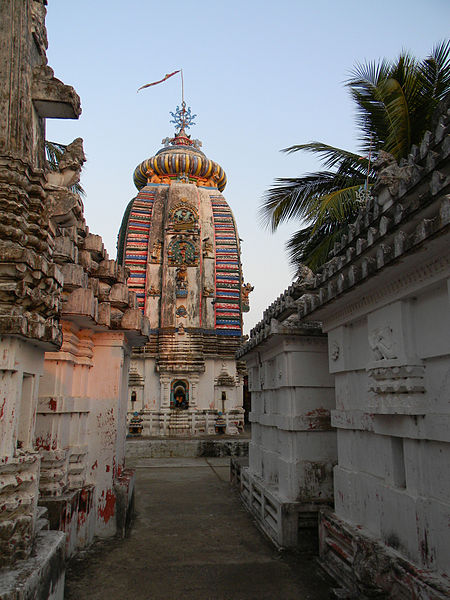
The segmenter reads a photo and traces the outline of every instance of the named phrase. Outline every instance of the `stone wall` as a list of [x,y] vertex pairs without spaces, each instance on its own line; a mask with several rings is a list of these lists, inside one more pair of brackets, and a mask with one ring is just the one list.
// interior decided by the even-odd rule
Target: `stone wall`
[[[378,163],[380,170],[373,197],[331,252],[330,260],[308,282],[308,289],[301,290],[302,280],[292,285],[264,314],[264,318],[251,333],[250,340],[238,354],[248,360],[249,368],[261,355],[275,333],[289,324],[304,328],[320,321],[328,339],[329,363],[324,369],[335,381],[335,397],[330,421],[337,433],[338,463],[334,470],[334,510],[322,509],[319,526],[321,563],[352,597],[421,598],[443,599],[450,595],[448,579],[450,492],[447,466],[449,458],[449,419],[450,319],[449,308],[450,280],[449,245],[450,187],[449,168],[450,136],[449,103],[443,103],[435,119],[434,130],[427,133],[420,147],[413,147],[409,158],[398,165],[382,154]],[[259,440],[258,426],[250,447],[250,466],[255,445],[262,445],[255,455],[279,453],[273,438]],[[301,363],[298,359],[285,367],[288,373],[304,372],[300,379],[306,381],[312,361],[307,358]],[[294,450],[298,461],[308,452],[321,459],[312,445]],[[282,394],[275,395],[276,406],[282,407]]]
[[252,394],[252,409],[250,415],[252,434],[249,450],[249,466],[238,470],[241,495],[248,508],[254,513],[260,525],[278,546],[288,547],[310,543],[310,529],[317,529],[317,513],[321,505],[331,504],[333,495],[332,474],[336,458],[336,436],[331,427],[330,414],[334,401],[334,382],[328,371],[328,350],[326,337],[317,325],[302,329],[288,319],[282,326],[273,321],[270,326],[270,334],[254,349],[250,349],[245,356],[249,373],[249,388]]
[[[84,219],[82,200],[73,190],[85,159],[80,138],[69,145],[60,160],[58,170],[50,170],[44,156],[45,122],[46,118],[79,118],[81,102],[73,89],[56,79],[46,60],[47,37],[45,28],[46,0],[6,0],[0,4],[0,184],[0,442],[0,596],[7,598],[23,597],[63,599],[64,557],[97,535],[111,535],[122,528],[115,520],[118,513],[123,516],[132,498],[133,475],[124,468],[124,454],[128,373],[131,348],[148,340],[148,322],[137,308],[136,300],[125,284],[128,273],[106,254],[100,237],[90,234]],[[48,531],[49,524],[58,531]]]

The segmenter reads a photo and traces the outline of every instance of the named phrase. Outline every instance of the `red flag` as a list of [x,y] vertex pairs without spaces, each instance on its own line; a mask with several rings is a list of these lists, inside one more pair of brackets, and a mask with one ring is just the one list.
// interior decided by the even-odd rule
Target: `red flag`
[[148,87],[153,86],[160,83],[165,81],[169,78],[178,73],[182,70],[181,69],[165,75],[164,78],[158,81],[147,84],[140,87],[137,91]]

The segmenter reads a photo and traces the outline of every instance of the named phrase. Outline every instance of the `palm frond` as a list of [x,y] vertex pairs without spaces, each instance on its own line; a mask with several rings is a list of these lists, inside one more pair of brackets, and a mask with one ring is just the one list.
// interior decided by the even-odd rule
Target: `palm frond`
[[356,105],[360,143],[363,153],[370,153],[372,159],[317,141],[294,145],[284,149],[286,153],[305,151],[319,156],[325,170],[293,178],[279,178],[265,194],[260,211],[261,221],[275,231],[284,220],[301,219],[306,226],[293,235],[287,244],[291,262],[296,265],[301,262],[314,269],[326,260],[330,247],[355,217],[360,207],[357,197],[359,187],[373,184],[375,180],[373,163],[380,150],[388,151],[398,160],[407,156],[413,144],[419,144],[426,130],[431,128],[433,114],[439,102],[450,93],[450,40],[438,43],[426,60],[419,62],[405,50],[393,61],[386,60],[355,64],[346,85]]
[[314,203],[311,206],[311,210],[308,221],[314,223],[312,233],[318,231],[324,223],[329,222],[343,223],[353,216],[360,206],[357,194],[360,189],[365,183],[361,181],[355,184],[335,190],[329,194],[316,198]]
[[284,149],[281,151],[289,154],[300,151],[304,151],[319,155],[322,159],[322,164],[325,169],[332,169],[337,165],[341,164],[343,160],[348,159],[357,162],[362,158],[359,155],[321,142],[313,141],[306,144],[294,145]]
[[288,253],[290,264],[297,269],[302,263],[315,271],[324,263],[326,262],[330,251],[335,243],[346,229],[346,225],[325,223],[322,228],[314,233],[312,233],[312,226],[303,229],[293,234],[286,243],[286,249]]

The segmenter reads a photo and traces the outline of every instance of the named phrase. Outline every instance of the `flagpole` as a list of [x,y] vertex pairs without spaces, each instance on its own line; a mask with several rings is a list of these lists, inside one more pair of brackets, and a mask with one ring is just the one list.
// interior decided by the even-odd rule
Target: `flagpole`
[[181,69],[181,76],[182,92],[182,103],[184,103],[184,82],[183,73],[183,69]]

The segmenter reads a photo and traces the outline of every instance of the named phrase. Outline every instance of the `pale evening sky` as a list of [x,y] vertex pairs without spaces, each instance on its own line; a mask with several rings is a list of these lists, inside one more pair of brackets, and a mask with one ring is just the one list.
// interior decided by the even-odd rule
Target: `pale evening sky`
[[111,258],[115,258],[117,234],[125,207],[136,191],[131,178],[135,167],[161,148],[161,139],[174,134],[169,114],[180,102],[181,87],[178,75],[162,84],[136,93],[138,87],[183,67],[186,102],[198,116],[189,133],[202,141],[205,154],[224,168],[229,182],[223,192],[235,215],[242,244],[243,276],[256,287],[250,297],[251,312],[244,316],[246,332],[261,318],[262,312],[291,282],[294,275],[283,246],[297,224],[283,225],[275,235],[261,227],[258,211],[264,193],[276,177],[297,176],[320,167],[318,161],[306,154],[285,155],[278,151],[290,145],[316,140],[357,151],[353,105],[343,84],[355,62],[396,57],[403,47],[423,59],[437,42],[449,37],[450,3],[446,0],[381,0],[374,2],[318,0],[314,2],[283,0],[273,2],[237,0],[157,3],[147,0],[78,0],[49,0],[47,22],[49,43],[48,60],[57,77],[74,86],[81,98],[83,111],[79,121],[47,120],[47,139],[67,144],[77,137],[82,137],[87,158],[81,182],[86,191],[85,214],[91,232],[101,235]]

